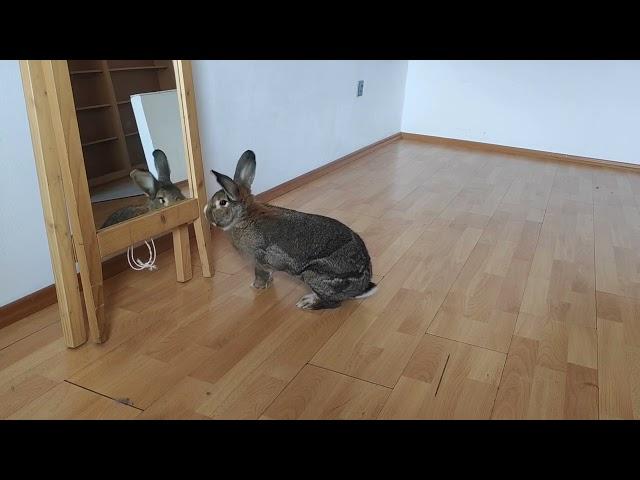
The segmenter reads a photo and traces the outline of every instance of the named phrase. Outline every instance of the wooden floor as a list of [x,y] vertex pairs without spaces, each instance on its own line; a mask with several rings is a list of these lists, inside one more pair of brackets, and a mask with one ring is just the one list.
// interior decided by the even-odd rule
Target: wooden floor
[[202,279],[194,247],[194,279],[184,285],[176,282],[171,252],[160,255],[158,272],[125,272],[106,282],[106,298],[112,338],[104,345],[87,344],[73,351],[64,347],[55,305],[0,331],[0,418],[271,419],[449,419],[631,419],[640,417],[640,173],[443,147],[401,139],[272,202],[279,205],[334,216],[360,233],[371,251],[378,293],[371,298],[346,303],[338,310],[302,312],[294,304],[307,291],[299,282],[277,273],[272,289],[260,292],[250,287],[253,273],[218,232],[213,236],[217,273],[213,279]]

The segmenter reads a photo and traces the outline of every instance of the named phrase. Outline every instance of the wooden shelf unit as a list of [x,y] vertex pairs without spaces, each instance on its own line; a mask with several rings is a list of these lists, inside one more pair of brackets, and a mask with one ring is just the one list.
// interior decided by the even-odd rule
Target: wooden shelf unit
[[146,164],[135,118],[131,104],[130,95],[176,89],[175,77],[172,60],[67,60],[70,75],[87,176],[91,187],[105,184],[127,176],[132,169]]

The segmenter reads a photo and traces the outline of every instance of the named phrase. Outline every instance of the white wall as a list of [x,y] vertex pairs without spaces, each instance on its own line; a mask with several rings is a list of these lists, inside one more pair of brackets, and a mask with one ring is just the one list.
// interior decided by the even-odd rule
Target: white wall
[[2,60],[0,64],[0,257],[0,306],[6,304],[53,283],[53,277],[46,235],[29,128],[18,62]]
[[[194,79],[198,109],[200,132],[208,193],[212,194],[220,188],[208,170],[215,169],[232,176],[238,159],[244,150],[251,149],[256,153],[257,169],[253,191],[259,193],[400,131],[407,61],[196,61],[194,65]],[[356,98],[357,80],[364,80],[364,95]]]
[[[407,61],[193,61],[201,142],[206,173],[213,168],[232,175],[238,158],[245,149],[256,151],[258,166],[253,190],[258,193],[400,131]],[[0,306],[26,295],[53,282],[27,117],[17,61],[0,61],[0,161],[3,168],[0,177]],[[207,190],[210,195],[219,189],[213,177],[207,174]],[[363,97],[356,97],[357,80],[365,80]]]
[[640,144],[637,140],[640,121],[640,61],[409,61],[402,124],[403,132],[440,136],[639,164],[640,160]]

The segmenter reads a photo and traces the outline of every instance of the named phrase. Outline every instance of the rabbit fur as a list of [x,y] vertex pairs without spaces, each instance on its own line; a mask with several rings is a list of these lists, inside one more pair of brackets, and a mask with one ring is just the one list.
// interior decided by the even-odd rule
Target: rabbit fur
[[233,179],[223,174],[211,170],[222,188],[211,197],[204,210],[205,215],[212,224],[222,229],[228,234],[233,245],[241,254],[252,259],[255,264],[254,288],[266,288],[271,285],[273,271],[283,271],[302,280],[311,289],[311,293],[302,297],[296,306],[305,309],[337,308],[344,300],[362,298],[372,295],[377,287],[372,281],[372,263],[365,244],[358,234],[342,223],[329,217],[301,212],[257,202],[251,192],[256,166],[255,153],[247,149],[239,159]]

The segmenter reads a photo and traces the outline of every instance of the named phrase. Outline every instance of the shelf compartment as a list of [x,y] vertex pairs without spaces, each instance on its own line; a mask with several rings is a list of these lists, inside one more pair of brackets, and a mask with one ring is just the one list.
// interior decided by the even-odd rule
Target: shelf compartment
[[126,100],[130,100],[131,95],[148,93],[163,90],[160,86],[158,76],[156,75],[148,75],[146,71],[142,70],[132,70],[126,75],[112,75],[111,78],[114,90],[115,97],[117,102],[121,102]]
[[90,186],[113,180],[129,173],[128,165],[118,162],[119,158],[119,146],[117,141],[109,141],[105,142],[95,143],[88,147],[83,148],[83,152],[87,177]]
[[139,137],[133,136],[126,136],[125,139],[127,148],[129,155],[131,165],[147,164],[142,144]]
[[93,70],[102,71],[102,60],[67,60],[68,68],[70,72],[83,71],[91,71]]
[[104,105],[110,103],[108,90],[103,76],[91,75],[79,75],[71,77],[72,90],[76,109],[82,109],[86,107],[92,107],[98,105]]
[[152,60],[107,60],[108,69],[128,68],[132,67],[149,66],[153,66],[157,65],[156,61]]
[[82,113],[77,115],[77,119],[81,142],[84,145],[94,141],[108,138],[117,137],[118,132],[112,119],[112,111],[109,109],[91,109],[87,110],[83,110]]
[[130,169],[123,169],[115,171],[96,177],[88,179],[90,190],[92,190],[96,187],[124,178],[129,177]]

